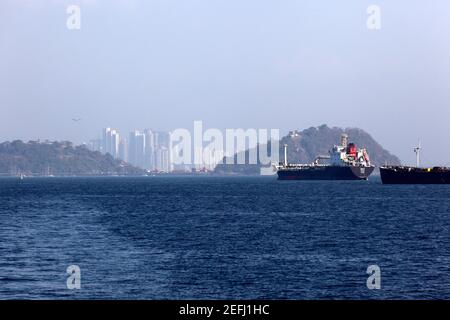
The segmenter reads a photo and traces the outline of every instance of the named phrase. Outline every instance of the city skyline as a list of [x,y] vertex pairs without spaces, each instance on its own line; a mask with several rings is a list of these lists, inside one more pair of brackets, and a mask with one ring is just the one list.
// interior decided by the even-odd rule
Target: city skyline
[[215,153],[211,154],[200,163],[194,163],[194,161],[187,163],[174,163],[172,151],[178,151],[177,146],[171,145],[171,132],[159,131],[148,129],[139,130],[135,129],[126,135],[120,133],[120,130],[109,127],[102,129],[100,138],[92,139],[88,142],[83,144],[93,151],[98,151],[104,154],[108,153],[116,159],[120,159],[133,165],[151,172],[156,172],[191,171],[192,169],[201,170],[206,169],[212,171],[216,165],[222,161],[224,154],[223,150],[217,154]]
[[86,145],[93,151],[99,151],[104,154],[108,153],[116,159],[120,159],[135,166],[149,171],[168,172],[173,171],[173,166],[170,159],[170,133],[159,131],[153,131],[149,129],[131,131],[128,135],[122,135],[118,129],[108,127],[102,129],[101,135],[101,139],[92,139]]

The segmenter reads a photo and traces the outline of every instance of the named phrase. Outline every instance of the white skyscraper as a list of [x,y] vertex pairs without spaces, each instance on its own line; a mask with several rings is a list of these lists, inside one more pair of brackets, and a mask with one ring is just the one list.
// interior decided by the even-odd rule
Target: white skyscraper
[[124,161],[127,162],[128,162],[128,143],[126,139],[124,138],[120,140],[119,147],[119,158]]
[[158,131],[154,133],[154,147],[155,153],[155,169],[159,171],[168,172],[172,171],[171,159],[170,146],[170,133],[168,132]]
[[110,152],[109,153],[115,158],[119,158],[119,152],[120,136],[117,130],[111,130],[110,142],[111,148]]
[[128,161],[132,164],[141,168],[145,168],[145,135],[139,131],[135,130],[136,131],[130,132],[129,138],[128,155]]
[[109,139],[111,128],[107,127],[109,128],[104,128],[102,131],[102,152],[105,153],[110,152],[107,150],[110,150],[110,139]]
[[154,138],[155,148],[162,147],[169,148],[170,144],[170,134],[169,132],[157,131],[155,132],[154,133]]
[[156,151],[155,164],[155,168],[157,171],[166,172],[170,172],[170,164],[169,149],[163,146],[159,147]]
[[118,158],[119,156],[119,145],[120,139],[119,132],[108,127],[108,128],[103,129],[102,134],[102,152],[104,153],[108,153],[114,157],[114,158]]
[[145,129],[144,131],[145,139],[145,168],[149,170],[154,170],[155,166],[155,141],[153,132],[149,129]]

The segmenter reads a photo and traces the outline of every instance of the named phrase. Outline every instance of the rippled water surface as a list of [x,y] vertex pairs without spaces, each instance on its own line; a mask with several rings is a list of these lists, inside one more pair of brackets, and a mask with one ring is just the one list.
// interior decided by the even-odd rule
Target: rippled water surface
[[[450,298],[450,186],[383,186],[377,178],[367,182],[318,182],[278,181],[271,177],[162,177],[118,178],[27,178],[21,181],[15,178],[0,178],[0,299],[114,298],[121,299],[330,299],[413,299]],[[381,267],[381,290],[368,290],[366,268],[373,263]],[[74,263],[81,268],[81,290],[68,290],[66,268]]]

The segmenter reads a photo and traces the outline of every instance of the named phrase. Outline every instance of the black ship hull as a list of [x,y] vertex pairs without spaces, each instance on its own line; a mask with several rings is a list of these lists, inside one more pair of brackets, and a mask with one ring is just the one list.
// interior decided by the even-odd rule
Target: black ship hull
[[383,184],[450,184],[450,169],[446,168],[429,168],[431,169],[424,168],[402,167],[381,167],[380,170],[381,179]]
[[279,169],[277,172],[279,180],[367,180],[374,170],[374,166],[304,166],[300,167],[290,167]]

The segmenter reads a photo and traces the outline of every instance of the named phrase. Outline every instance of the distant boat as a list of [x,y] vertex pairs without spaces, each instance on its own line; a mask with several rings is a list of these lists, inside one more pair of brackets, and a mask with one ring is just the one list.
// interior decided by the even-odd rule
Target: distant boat
[[[312,164],[292,164],[287,162],[287,145],[284,146],[284,162],[276,167],[279,180],[367,180],[370,175],[374,170],[374,166],[370,162],[369,156],[366,149],[358,149],[354,143],[348,143],[348,137],[346,133],[341,136],[341,141],[340,145],[336,145],[329,151],[329,155],[323,156],[318,156]],[[323,165],[320,161],[327,161]]]
[[434,167],[428,168],[420,167],[420,155],[421,147],[420,143],[413,149],[416,154],[416,167],[406,166],[399,166],[387,165],[380,168],[381,179],[383,184],[450,184],[450,168],[446,167]]

